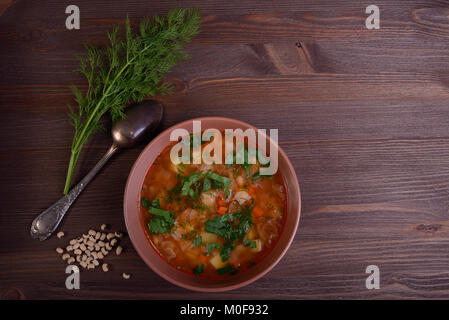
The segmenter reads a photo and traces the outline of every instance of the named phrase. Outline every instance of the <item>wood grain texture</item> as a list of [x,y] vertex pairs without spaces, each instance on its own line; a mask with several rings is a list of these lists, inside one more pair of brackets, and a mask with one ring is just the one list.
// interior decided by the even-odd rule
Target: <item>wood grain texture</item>
[[[126,238],[124,256],[107,258],[113,267],[110,273],[82,272],[81,291],[65,290],[64,265],[53,250],[65,240],[53,239],[40,243],[29,239],[29,226],[35,215],[50,205],[61,195],[72,135],[65,106],[73,101],[69,85],[87,86],[84,79],[73,71],[77,66],[75,55],[84,54],[83,42],[105,43],[105,32],[128,15],[135,24],[144,15],[165,14],[174,5],[169,1],[76,1],[81,10],[81,30],[69,31],[64,28],[66,1],[0,1],[0,135],[0,181],[2,185],[0,220],[0,294],[2,298],[57,299],[100,298],[112,299],[197,298],[237,299],[242,298],[328,299],[351,298],[449,298],[449,211],[449,87],[449,2],[433,0],[377,1],[381,11],[381,30],[365,29],[365,8],[372,2],[347,0],[269,1],[176,1],[182,7],[199,6],[203,14],[202,32],[187,48],[191,59],[180,64],[167,76],[175,85],[175,95],[159,98],[167,107],[161,130],[188,118],[211,115],[233,117],[263,128],[280,128],[280,144],[293,163],[300,181],[303,208],[299,230],[289,251],[272,272],[245,288],[221,294],[193,293],[173,286],[146,267]],[[103,223],[110,223],[115,230],[125,230],[122,212],[123,191],[130,168],[143,147],[119,153],[91,184],[74,205],[62,228],[69,238]],[[75,179],[80,179],[107,149],[111,139],[107,133],[97,133],[81,156]],[[371,264],[379,265],[381,272],[381,290],[367,290],[365,268]],[[120,275],[124,271],[131,273],[133,278],[125,282]]]

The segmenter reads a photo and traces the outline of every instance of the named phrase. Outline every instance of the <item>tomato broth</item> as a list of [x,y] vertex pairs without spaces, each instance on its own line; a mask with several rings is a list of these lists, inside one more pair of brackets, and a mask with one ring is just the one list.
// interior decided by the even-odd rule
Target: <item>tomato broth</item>
[[[140,218],[145,233],[152,246],[164,260],[173,267],[196,276],[209,277],[231,276],[247,269],[260,262],[271,250],[279,238],[286,219],[287,194],[283,177],[279,171],[271,176],[259,175],[259,169],[263,166],[257,159],[255,164],[249,164],[246,156],[244,164],[174,164],[170,158],[170,151],[175,142],[165,148],[151,166],[145,178],[141,193]],[[202,149],[210,142],[202,142]]]

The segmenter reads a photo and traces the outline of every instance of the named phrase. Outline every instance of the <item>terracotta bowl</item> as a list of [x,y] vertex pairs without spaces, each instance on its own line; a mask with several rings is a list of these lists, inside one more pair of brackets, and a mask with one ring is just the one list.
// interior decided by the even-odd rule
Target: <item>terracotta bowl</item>
[[243,130],[254,127],[248,124],[234,119],[217,117],[203,117],[182,122],[166,130],[153,139],[142,152],[134,164],[128,178],[124,195],[124,216],[129,236],[138,254],[151,269],[166,280],[174,284],[194,291],[217,292],[235,289],[246,285],[256,280],[264,275],[276,265],[287,251],[296,233],[300,217],[301,202],[299,184],[293,167],[284,152],[279,147],[279,168],[285,180],[287,191],[287,199],[288,203],[286,223],[279,239],[272,251],[262,261],[246,271],[225,278],[215,279],[210,279],[198,277],[182,272],[168,265],[155,251],[148,241],[141,225],[139,216],[140,206],[140,195],[146,174],[155,159],[170,142],[169,137],[172,130],[178,128],[185,128],[191,133],[193,129],[192,124],[193,120],[201,120],[202,129],[215,128],[220,130],[241,128]]

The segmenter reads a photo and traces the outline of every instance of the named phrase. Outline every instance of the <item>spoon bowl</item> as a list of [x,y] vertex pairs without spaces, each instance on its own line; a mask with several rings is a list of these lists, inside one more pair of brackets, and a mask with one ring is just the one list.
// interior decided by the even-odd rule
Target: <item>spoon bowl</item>
[[134,105],[128,108],[126,112],[126,118],[115,123],[111,130],[114,145],[120,148],[126,148],[133,147],[146,137],[147,135],[155,130],[161,121],[163,116],[163,107],[161,103],[153,100],[149,100]]

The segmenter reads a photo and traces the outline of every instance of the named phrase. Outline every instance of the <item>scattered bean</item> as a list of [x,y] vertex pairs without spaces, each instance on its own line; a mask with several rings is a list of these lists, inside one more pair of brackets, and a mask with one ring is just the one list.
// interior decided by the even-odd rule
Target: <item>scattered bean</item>
[[108,272],[109,271],[109,267],[108,264],[104,263],[102,266],[102,270],[105,272]]
[[56,247],[56,252],[60,254],[61,254],[65,251],[63,249],[58,247],[57,249]]
[[63,234],[65,233],[61,231],[57,233],[57,237],[60,238],[64,237],[65,234]]
[[126,273],[122,273],[122,277],[125,279],[130,279],[131,275]]
[[123,249],[121,246],[118,246],[116,249],[116,255],[120,255],[122,253]]

